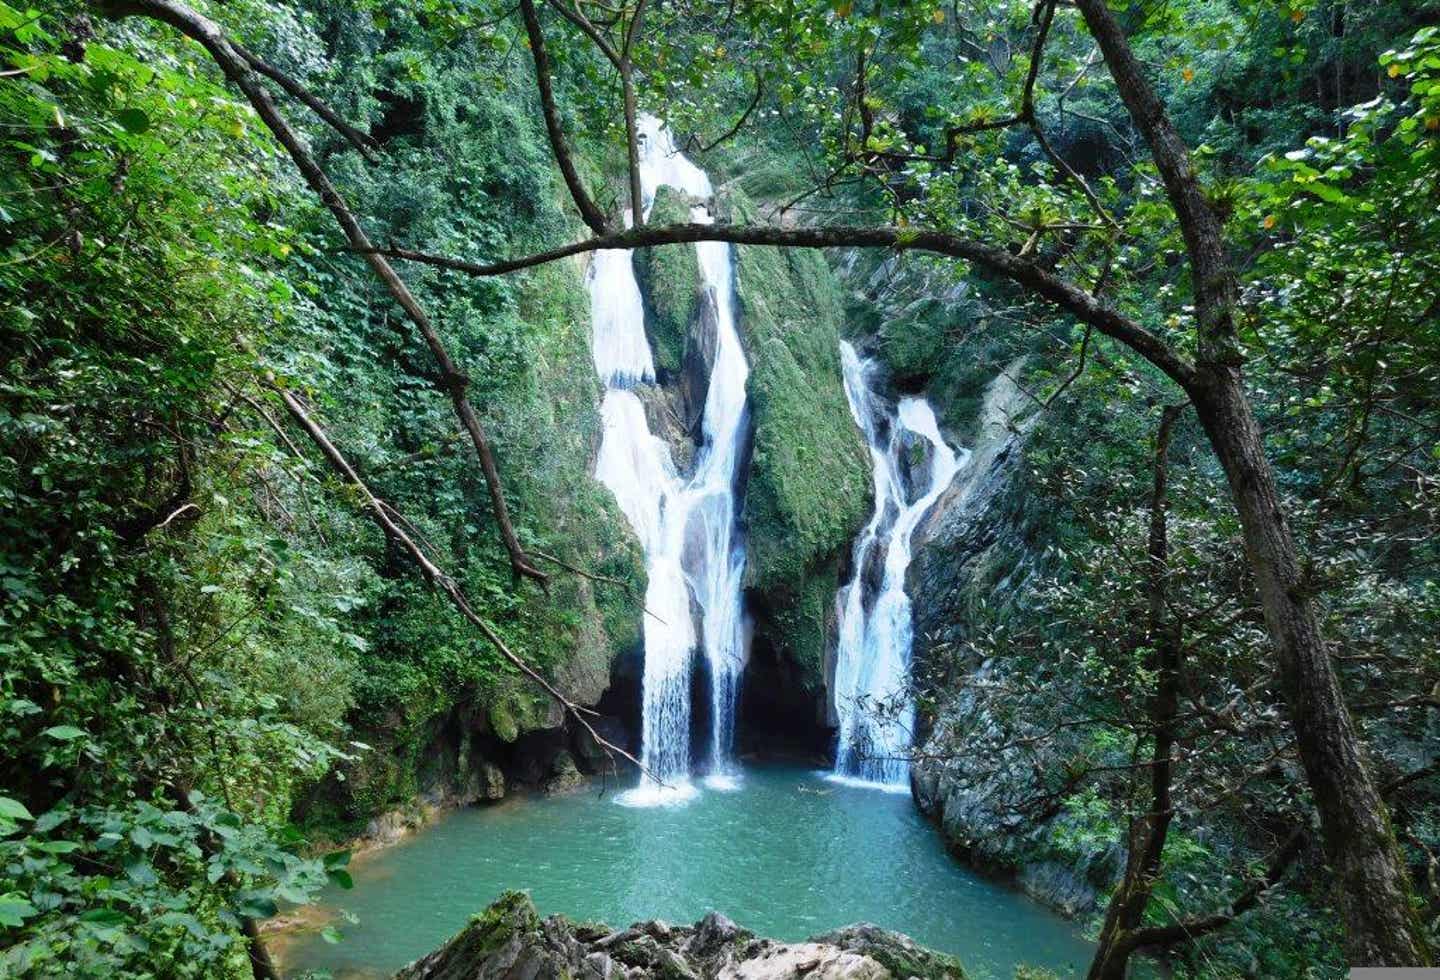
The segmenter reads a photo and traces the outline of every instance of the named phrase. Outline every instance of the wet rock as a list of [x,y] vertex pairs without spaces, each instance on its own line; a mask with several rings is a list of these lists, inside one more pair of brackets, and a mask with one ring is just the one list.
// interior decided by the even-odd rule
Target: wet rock
[[906,937],[863,923],[798,943],[782,943],[758,938],[719,913],[711,913],[693,926],[674,926],[654,919],[617,932],[592,923],[574,924],[559,915],[541,920],[528,896],[513,891],[502,896],[441,949],[399,971],[395,980],[639,980],[802,980],[963,980],[965,975],[956,959],[922,948]]
[[482,763],[479,773],[480,777],[479,798],[492,802],[503,799],[506,793],[506,785],[504,773],[498,765],[487,761]]
[[691,470],[696,452],[697,443],[688,420],[684,401],[677,387],[642,385],[632,389],[645,409],[647,425],[652,434],[663,440],[669,449],[677,473],[688,474]]
[[702,290],[701,298],[688,332],[679,379],[679,387],[684,423],[692,440],[698,443],[701,437],[701,423],[711,377],[718,348],[718,312],[713,290]]
[[415,826],[415,821],[410,815],[402,811],[397,810],[382,813],[371,819],[366,826],[364,837],[377,845],[382,846],[395,842],[409,834]]
[[[573,739],[573,747],[582,769],[591,772],[606,772],[623,760],[611,757],[609,750],[597,740],[587,728],[577,726]],[[600,738],[618,747],[626,748],[629,741],[627,730],[619,718],[605,715],[590,719],[590,724]]]
[[696,926],[695,943],[700,952],[707,955],[725,945],[742,938],[748,938],[752,935],[720,912],[711,911]]
[[544,783],[544,792],[548,795],[562,795],[577,791],[585,786],[585,778],[579,769],[573,756],[567,751],[561,750],[552,760],[550,773]]
[[879,963],[896,977],[921,977],[960,980],[964,977],[963,967],[956,957],[936,952],[921,946],[902,934],[883,929],[869,923],[859,923],[815,938],[816,942],[826,943],[860,953]]
[[832,946],[813,943],[781,945],[767,948],[757,956],[723,968],[715,974],[717,980],[798,980],[803,977],[809,980],[888,980],[895,976],[878,962],[864,955]]

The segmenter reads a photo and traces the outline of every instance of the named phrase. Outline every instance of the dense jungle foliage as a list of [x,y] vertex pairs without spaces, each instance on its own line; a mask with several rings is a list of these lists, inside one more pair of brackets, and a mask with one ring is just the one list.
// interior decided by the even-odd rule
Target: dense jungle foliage
[[[555,721],[557,709],[411,569],[406,554],[366,519],[364,492],[334,476],[276,394],[292,392],[511,649],[568,691],[599,697],[613,658],[638,642],[644,579],[638,547],[591,468],[600,423],[582,261],[569,258],[503,277],[398,263],[462,369],[493,446],[517,539],[553,573],[545,590],[514,575],[483,477],[426,345],[210,51],[175,29],[171,3],[0,3],[0,976],[262,976],[254,924],[349,878],[341,841],[378,813],[414,802],[435,721],[463,710],[505,743]],[[1213,360],[1195,320],[1191,233],[1078,5],[978,0],[723,2],[558,3],[541,7],[559,116],[581,184],[613,222],[628,198],[621,75],[717,179],[728,222],[795,228],[878,225],[893,229],[891,249],[736,247],[756,426],[748,497],[752,603],[809,686],[822,684],[827,615],[850,539],[867,514],[867,464],[840,389],[833,341],[843,334],[877,354],[900,390],[928,392],[955,442],[974,438],[987,384],[1005,371],[1024,394],[1008,425],[1020,454],[1004,507],[1014,532],[956,616],[965,642],[939,645],[917,678],[938,761],[983,757],[994,765],[957,779],[1002,779],[1031,851],[1095,866],[1099,887],[1134,919],[1092,930],[1144,944],[1180,976],[1340,976],[1356,948],[1363,884],[1339,871],[1274,647],[1263,576],[1205,419],[1184,407],[1155,451],[1162,414],[1191,400],[1152,359],[984,264],[912,251],[919,228],[975,240],[1074,282],[1197,364]],[[1440,791],[1436,784],[1440,530],[1440,9],[1430,0],[1134,0],[1112,7],[1185,146],[1235,272],[1234,331],[1215,363],[1240,363],[1302,565],[1288,599],[1312,605],[1389,835],[1405,875],[1396,920],[1417,959],[1440,935]],[[193,7],[374,140],[366,153],[276,86],[273,93],[374,241],[484,262],[584,237],[547,133],[526,30],[513,4],[487,1],[232,0]],[[689,302],[680,250],[657,245],[643,261],[661,369],[680,370]],[[621,72],[560,6],[636,37]],[[1126,857],[1150,850],[1159,863],[1126,874]]]

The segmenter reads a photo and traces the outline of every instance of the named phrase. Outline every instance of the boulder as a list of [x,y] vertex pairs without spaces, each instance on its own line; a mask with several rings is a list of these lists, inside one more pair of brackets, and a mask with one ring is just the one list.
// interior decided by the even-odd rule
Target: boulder
[[551,764],[550,772],[544,783],[544,792],[548,795],[561,795],[574,792],[584,787],[585,778],[579,769],[573,756],[567,751],[562,751],[556,754]]
[[527,894],[509,891],[478,916],[442,948],[398,972],[396,980],[689,980],[962,980],[965,974],[954,958],[925,949],[904,936],[867,924],[855,925],[799,943],[784,943],[758,938],[719,913],[711,913],[693,926],[674,926],[654,919],[617,931],[594,923],[574,924],[559,915],[541,919]]

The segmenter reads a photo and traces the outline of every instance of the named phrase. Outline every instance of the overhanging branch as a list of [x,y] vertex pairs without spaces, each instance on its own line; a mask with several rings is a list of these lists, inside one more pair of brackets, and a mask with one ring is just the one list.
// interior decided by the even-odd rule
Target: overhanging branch
[[807,248],[874,247],[927,252],[968,261],[990,273],[1010,281],[1051,302],[1089,326],[1131,348],[1188,391],[1194,380],[1194,367],[1163,340],[1094,295],[1029,260],[999,248],[938,231],[887,227],[832,227],[786,228],[762,225],[734,225],[689,223],[637,228],[580,241],[519,258],[490,263],[480,263],[398,247],[375,249],[379,254],[449,269],[475,276],[495,276],[546,264],[566,257],[606,249],[630,249],[660,245],[714,241],[741,244]]
[[443,570],[396,521],[404,520],[393,507],[377,497],[339,449],[294,394],[271,379],[263,382],[276,394],[292,418],[321,451],[330,467],[348,484],[355,488],[369,517],[395,545],[401,549],[418,570],[427,584],[442,595],[485,639],[504,659],[543,690],[569,716],[579,723],[608,754],[618,754],[646,772],[640,760],[599,734],[585,715],[594,713],[570,700],[524,659],[512,651],[490,623],[477,613],[456,581]]
[[287,93],[305,105],[324,121],[343,136],[371,163],[379,163],[377,153],[378,145],[372,137],[349,124],[324,102],[292,78],[274,67],[232,39],[231,46],[253,69],[276,83]]

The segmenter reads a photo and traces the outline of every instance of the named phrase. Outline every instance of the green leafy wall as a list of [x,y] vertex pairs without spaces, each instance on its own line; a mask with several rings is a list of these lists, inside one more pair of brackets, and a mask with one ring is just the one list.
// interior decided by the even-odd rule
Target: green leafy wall
[[[420,266],[401,269],[471,383],[470,395],[491,437],[513,522],[523,547],[623,584],[599,584],[541,559],[553,578],[546,593],[514,581],[473,452],[460,432],[424,344],[360,261],[327,253],[334,238],[328,216],[314,213],[297,267],[298,318],[315,343],[272,355],[310,384],[337,439],[481,606],[508,644],[582,703],[594,703],[608,682],[611,657],[639,642],[639,603],[645,582],[639,549],[611,495],[589,475],[600,436],[600,390],[590,353],[590,317],[581,261],[568,260],[503,279],[478,279]],[[386,140],[387,166],[374,171],[342,148],[329,145],[331,169],[343,174],[353,208],[369,217],[372,236],[464,255],[521,253],[576,234],[521,63],[495,59],[465,42],[412,59],[408,15],[396,13],[377,42],[390,50],[367,62]],[[501,744],[557,722],[550,702],[523,680],[444,603],[428,592],[377,536],[361,542],[380,572],[380,585],[354,615],[367,639],[350,719],[358,738],[370,746],[308,796],[305,818],[343,828],[435,789],[424,766],[437,737],[451,738],[456,717]]]

